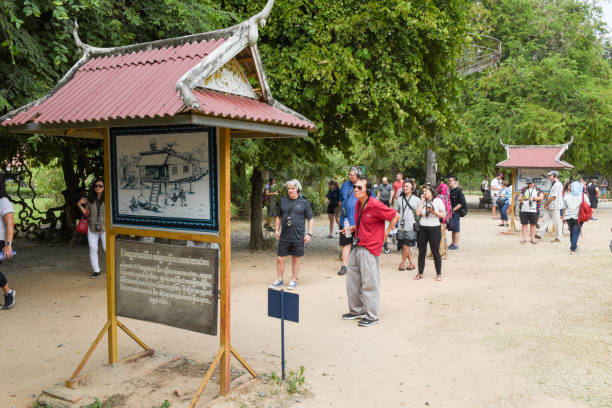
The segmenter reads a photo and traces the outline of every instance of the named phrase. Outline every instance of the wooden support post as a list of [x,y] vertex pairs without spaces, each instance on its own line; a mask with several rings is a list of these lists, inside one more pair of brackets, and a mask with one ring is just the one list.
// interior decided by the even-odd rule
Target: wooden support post
[[120,321],[116,320],[117,326],[120,328],[130,337],[137,343],[146,351],[148,351],[152,349],[148,346],[141,340],[123,324]]
[[105,187],[105,220],[106,242],[106,259],[107,281],[107,313],[109,326],[108,329],[108,359],[110,365],[118,362],[117,322],[115,305],[115,234],[110,231],[111,220],[111,197],[110,193],[111,175],[110,129],[106,128],[104,132],[104,167]]
[[511,205],[510,218],[510,227],[509,231],[513,232],[517,230],[515,226],[515,195],[516,191],[515,189],[517,180],[516,179],[516,168],[513,168],[512,173],[512,184],[511,188],[512,192],[511,199],[510,207]]
[[231,352],[236,358],[251,375],[255,378],[257,378],[257,374],[256,373],[250,366],[239,354],[232,346],[231,348]]
[[195,394],[188,408],[194,408],[196,405],[201,395],[212,375],[219,361],[225,353],[225,350],[221,347],[218,352],[210,366],[203,380]]
[[231,381],[230,370],[231,349],[230,334],[230,277],[231,245],[230,217],[231,215],[230,206],[231,198],[230,155],[230,128],[222,128],[220,134],[220,234],[221,239],[220,254],[220,346],[223,353],[221,357],[220,366],[220,394],[225,395],[229,394]]
[[68,381],[67,379],[66,384],[65,382],[66,387],[71,388],[73,384],[73,382],[76,377],[80,372],[88,360],[100,341],[104,335],[105,331],[109,328],[109,322],[106,323],[99,333],[82,360]]

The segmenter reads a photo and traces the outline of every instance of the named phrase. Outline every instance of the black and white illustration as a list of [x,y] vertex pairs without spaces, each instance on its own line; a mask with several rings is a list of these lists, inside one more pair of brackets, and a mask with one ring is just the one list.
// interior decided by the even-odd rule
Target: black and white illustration
[[202,229],[216,231],[216,151],[214,128],[172,127],[165,127],[160,129],[148,128],[118,129],[112,133],[113,173],[113,222],[140,225],[176,227],[183,229]]

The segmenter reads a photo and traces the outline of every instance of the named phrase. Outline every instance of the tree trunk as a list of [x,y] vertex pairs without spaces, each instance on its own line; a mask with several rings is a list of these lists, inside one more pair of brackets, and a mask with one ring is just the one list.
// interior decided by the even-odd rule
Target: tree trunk
[[254,168],[251,178],[251,193],[250,206],[251,210],[250,215],[250,234],[249,249],[258,250],[264,249],[264,241],[262,223],[262,209],[263,179],[261,170]]
[[436,156],[436,152],[428,148],[426,154],[426,182],[435,186],[436,185],[437,165]]
[[[437,159],[435,151],[428,147],[426,154],[426,182],[435,186],[437,177]],[[431,120],[427,127],[426,126],[428,136],[430,137],[432,142],[432,146],[437,146],[438,134],[435,121]]]
[[71,239],[74,233],[77,216],[75,212],[75,205],[79,198],[79,176],[75,170],[75,165],[73,156],[75,144],[73,140],[69,140],[61,147],[62,155],[62,167],[66,189],[62,192],[65,200],[64,210],[60,217],[61,221],[61,226],[60,235],[62,239],[67,241]]

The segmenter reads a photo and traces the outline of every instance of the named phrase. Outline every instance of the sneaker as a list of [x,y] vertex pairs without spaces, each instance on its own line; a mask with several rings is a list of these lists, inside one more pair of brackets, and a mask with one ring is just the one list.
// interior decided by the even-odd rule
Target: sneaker
[[4,295],[5,299],[5,303],[4,306],[7,310],[8,309],[12,308],[15,303],[15,297],[16,291],[13,289],[8,293]]
[[337,274],[340,275],[345,275],[347,272],[347,267],[343,265],[342,265],[340,269]]
[[576,251],[575,250],[571,250],[570,248],[570,254],[572,255],[576,255]]
[[347,313],[342,315],[342,319],[347,320],[363,319],[365,318],[365,314],[362,314],[356,315],[349,313]]
[[91,279],[95,279],[99,277],[101,274],[101,272],[93,272],[90,277]]
[[297,286],[297,282],[295,280],[291,280],[287,286],[287,289],[290,290],[295,290]]
[[448,250],[457,250],[460,248],[457,245],[453,244],[452,244],[448,246]]
[[377,319],[372,320],[365,318],[364,318],[360,320],[358,325],[362,327],[368,327],[373,325],[379,323],[379,320]]
[[554,243],[557,242],[562,242],[559,238],[555,238],[550,241]]
[[276,289],[282,287],[283,285],[283,281],[279,279],[275,280],[270,286],[270,288]]

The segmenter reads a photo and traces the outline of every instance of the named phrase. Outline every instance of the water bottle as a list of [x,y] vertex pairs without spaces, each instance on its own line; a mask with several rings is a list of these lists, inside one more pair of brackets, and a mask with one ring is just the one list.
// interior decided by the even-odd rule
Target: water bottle
[[350,238],[352,235],[350,231],[350,224],[348,220],[348,219],[345,218],[344,223],[345,236],[348,238]]

